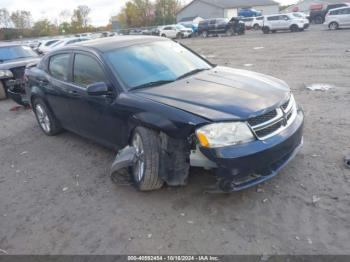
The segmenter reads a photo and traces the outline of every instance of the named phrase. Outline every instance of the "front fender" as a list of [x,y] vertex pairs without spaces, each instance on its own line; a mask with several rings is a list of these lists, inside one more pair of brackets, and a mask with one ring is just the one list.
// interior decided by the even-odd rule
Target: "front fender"
[[137,126],[143,126],[154,130],[163,132],[169,136],[175,138],[183,139],[188,137],[193,131],[196,126],[192,123],[176,122],[157,114],[150,112],[141,112],[133,115],[129,120],[128,127],[129,125],[129,133],[130,135]]

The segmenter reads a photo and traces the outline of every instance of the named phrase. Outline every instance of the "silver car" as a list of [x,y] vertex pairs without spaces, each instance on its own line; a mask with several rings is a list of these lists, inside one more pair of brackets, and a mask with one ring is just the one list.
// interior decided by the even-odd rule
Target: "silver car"
[[324,25],[326,25],[329,29],[334,30],[345,27],[349,27],[350,25],[350,6],[345,6],[347,7],[342,7],[329,10],[327,14],[326,15]]

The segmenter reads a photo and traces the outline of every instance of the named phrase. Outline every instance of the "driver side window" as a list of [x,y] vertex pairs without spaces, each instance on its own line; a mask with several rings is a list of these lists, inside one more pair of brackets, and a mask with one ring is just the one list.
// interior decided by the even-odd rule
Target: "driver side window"
[[106,82],[106,78],[104,73],[100,65],[96,60],[91,57],[87,55],[80,54],[76,54],[74,59],[73,76],[73,82],[81,86],[85,86],[98,82]]

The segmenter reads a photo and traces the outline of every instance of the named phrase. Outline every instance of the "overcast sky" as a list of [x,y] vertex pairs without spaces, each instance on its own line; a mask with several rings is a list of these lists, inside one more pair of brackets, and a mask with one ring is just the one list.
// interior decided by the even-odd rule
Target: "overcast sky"
[[[17,9],[30,11],[34,20],[45,18],[52,20],[58,18],[58,14],[64,9],[73,10],[76,6],[81,5],[86,5],[90,7],[92,11],[90,15],[91,23],[95,26],[106,25],[108,22],[110,17],[118,13],[127,0],[58,0],[0,0],[0,8],[6,8],[10,11],[19,10]],[[288,4],[297,2],[297,0],[276,0],[283,4]],[[183,4],[191,1],[189,0],[182,0]]]

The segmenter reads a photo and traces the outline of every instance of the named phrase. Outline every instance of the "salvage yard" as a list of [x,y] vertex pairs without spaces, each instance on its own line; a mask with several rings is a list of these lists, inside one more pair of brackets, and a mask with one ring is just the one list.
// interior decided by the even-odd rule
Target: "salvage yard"
[[[304,146],[301,151],[278,176],[257,187],[231,194],[205,194],[204,190],[215,182],[212,172],[192,168],[188,186],[183,188],[172,188],[166,187],[159,191],[144,193],[137,192],[132,186],[117,186],[111,182],[108,172],[116,153],[69,132],[53,137],[46,136],[41,132],[32,111],[22,109],[10,111],[16,104],[9,100],[0,102],[0,253],[19,254],[233,254],[350,254],[350,169],[346,169],[342,159],[350,152],[350,30],[327,31],[321,26],[312,26],[310,30],[297,33],[280,33],[264,35],[259,31],[248,31],[245,36],[185,39],[180,41],[216,64],[255,71],[271,75],[284,80],[290,85],[298,102],[305,112]],[[313,84],[328,84],[331,89],[324,91],[311,91],[307,87]]]

